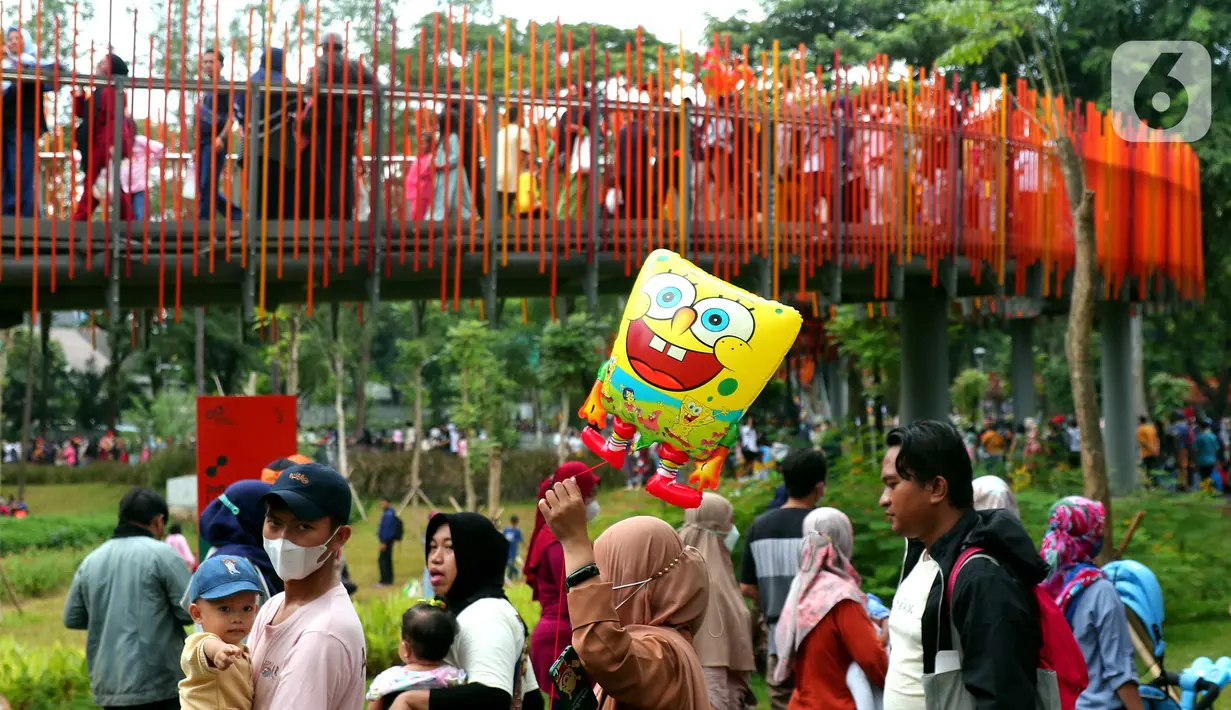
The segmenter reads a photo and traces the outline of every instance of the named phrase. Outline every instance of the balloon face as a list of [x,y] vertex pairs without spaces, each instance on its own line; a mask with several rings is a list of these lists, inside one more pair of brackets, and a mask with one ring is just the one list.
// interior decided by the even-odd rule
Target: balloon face
[[657,250],[650,254],[637,279],[608,362],[604,369],[601,389],[604,408],[623,421],[636,426],[643,446],[656,442],[667,443],[698,461],[710,457],[777,370],[799,331],[802,319],[794,309],[752,294],[708,274],[671,251]]

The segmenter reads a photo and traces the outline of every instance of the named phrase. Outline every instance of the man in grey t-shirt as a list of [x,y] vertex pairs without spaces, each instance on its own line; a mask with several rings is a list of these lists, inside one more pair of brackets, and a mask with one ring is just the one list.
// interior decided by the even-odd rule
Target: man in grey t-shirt
[[[828,465],[822,451],[798,448],[787,455],[779,465],[787,491],[788,501],[780,508],[768,511],[757,518],[748,530],[740,580],[742,594],[758,603],[765,617],[768,628],[768,669],[776,667],[778,654],[774,639],[776,624],[789,593],[790,585],[798,570],[799,551],[801,546],[803,520],[816,506],[823,494]],[[794,675],[779,684],[766,680],[773,710],[786,710],[794,688]]]

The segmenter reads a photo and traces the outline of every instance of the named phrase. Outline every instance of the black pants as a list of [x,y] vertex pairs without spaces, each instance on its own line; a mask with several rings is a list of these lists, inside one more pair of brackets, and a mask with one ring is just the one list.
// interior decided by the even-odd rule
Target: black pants
[[103,710],[180,710],[180,705],[179,698],[175,697],[170,699],[156,702],[130,706],[107,706]]
[[378,563],[380,578],[380,584],[389,585],[394,584],[394,577],[392,553],[393,542],[383,543],[384,547],[379,554]]

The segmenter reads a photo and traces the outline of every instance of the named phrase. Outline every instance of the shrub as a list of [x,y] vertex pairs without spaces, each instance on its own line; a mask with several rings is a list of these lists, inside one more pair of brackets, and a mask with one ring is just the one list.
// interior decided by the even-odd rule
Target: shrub
[[[398,501],[410,488],[411,452],[356,451],[351,459],[351,480],[359,494],[366,498],[388,497]],[[502,500],[530,500],[536,498],[539,484],[557,468],[556,452],[547,450],[512,450],[504,452],[502,477]],[[444,452],[432,451],[421,454],[421,479],[424,492],[439,508],[447,507],[448,496],[464,501],[462,458]],[[624,473],[605,465],[595,470],[608,485],[624,486]],[[487,490],[488,472],[484,469],[474,472],[474,486],[481,495]],[[600,461],[587,452],[581,459],[589,465],[596,465]]]
[[0,695],[6,698],[14,710],[47,710],[78,707],[94,707],[91,698],[86,660],[83,651],[56,646],[39,648],[25,648],[10,638],[0,638]]
[[85,482],[93,482],[143,486],[162,491],[168,478],[193,474],[196,469],[196,456],[194,448],[176,447],[153,455],[148,462],[133,464],[111,461],[94,461],[85,466],[77,467],[36,464],[5,464],[4,473],[6,481],[23,480],[28,485],[67,484]]
[[[401,663],[398,656],[402,615],[409,606],[412,600],[400,595],[390,595],[356,603],[356,609],[363,626],[367,648],[367,676],[371,678],[388,668]],[[540,617],[540,605],[531,599],[531,590],[527,585],[518,583],[506,588],[506,594],[526,624],[529,631],[533,631]]]
[[22,519],[0,517],[0,557],[33,549],[56,549],[85,546],[106,538],[112,533],[116,524],[114,514],[87,516],[32,516]]
[[67,549],[4,558],[4,571],[21,599],[44,596],[67,587],[81,563],[91,549],[82,548],[78,549]]

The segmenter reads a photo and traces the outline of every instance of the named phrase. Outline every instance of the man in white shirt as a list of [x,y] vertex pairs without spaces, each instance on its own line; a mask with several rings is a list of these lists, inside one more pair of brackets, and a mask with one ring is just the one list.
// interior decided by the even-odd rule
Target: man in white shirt
[[507,216],[516,213],[519,176],[530,171],[531,147],[531,133],[520,124],[520,106],[512,105],[506,109],[506,125],[499,130],[497,135],[496,186]]
[[[1005,510],[974,511],[972,465],[959,432],[950,424],[924,420],[888,432],[881,476],[885,488],[879,500],[895,533],[907,539],[907,552],[889,620],[890,654],[884,689],[884,710],[926,710],[922,676],[937,672],[943,652],[960,649],[961,677],[978,710],[1034,710],[1036,693],[1036,673],[1041,643],[1038,609],[1032,588],[1044,579],[1048,569],[1020,521]],[[959,573],[954,568],[966,549],[986,551],[969,559]],[[952,598],[946,598],[946,581],[952,587]],[[959,632],[956,644],[949,629]]]

